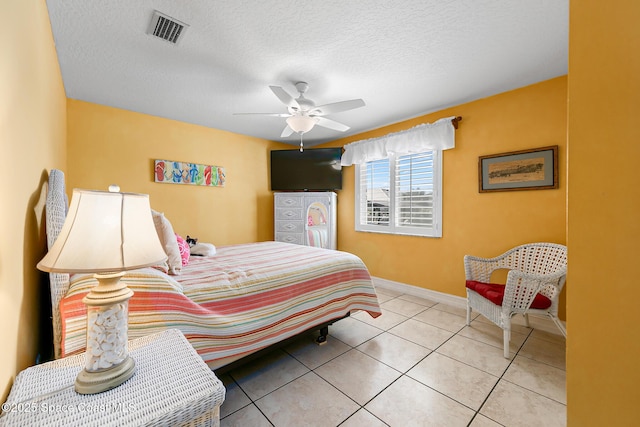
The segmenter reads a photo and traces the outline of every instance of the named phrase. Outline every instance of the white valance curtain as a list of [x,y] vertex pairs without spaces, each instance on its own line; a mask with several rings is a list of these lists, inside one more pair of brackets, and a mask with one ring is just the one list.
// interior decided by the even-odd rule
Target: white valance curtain
[[389,134],[382,137],[358,141],[344,146],[344,152],[341,159],[341,166],[348,166],[386,158],[392,153],[399,154],[408,154],[434,150],[443,150],[455,148],[455,129],[453,123],[455,116],[438,120],[433,123],[421,124],[407,130]]

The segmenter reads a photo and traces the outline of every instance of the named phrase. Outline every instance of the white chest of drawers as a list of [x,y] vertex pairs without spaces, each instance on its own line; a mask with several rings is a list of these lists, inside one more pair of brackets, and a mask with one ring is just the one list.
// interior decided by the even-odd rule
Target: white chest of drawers
[[337,208],[337,195],[333,192],[276,192],[274,196],[275,216],[275,240],[289,243],[333,249],[337,249],[337,224],[336,220]]

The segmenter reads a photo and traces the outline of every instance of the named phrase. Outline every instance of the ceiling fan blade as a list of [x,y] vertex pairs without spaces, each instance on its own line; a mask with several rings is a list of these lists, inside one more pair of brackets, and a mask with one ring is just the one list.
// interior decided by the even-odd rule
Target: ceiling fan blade
[[317,117],[317,125],[320,126],[334,130],[342,132],[344,132],[350,129],[350,127],[341,123],[337,122],[333,120],[322,117]]
[[268,86],[272,91],[280,100],[284,104],[289,107],[299,109],[299,106],[296,100],[290,95],[280,86]]
[[358,108],[365,106],[365,102],[361,99],[355,99],[351,100],[343,101],[318,106],[312,109],[309,113],[311,115],[318,116],[322,116],[335,113],[346,111]]
[[258,115],[276,117],[289,117],[292,115],[288,113],[233,113],[233,115]]
[[284,129],[281,134],[281,137],[287,137],[293,134],[295,132],[287,125]]

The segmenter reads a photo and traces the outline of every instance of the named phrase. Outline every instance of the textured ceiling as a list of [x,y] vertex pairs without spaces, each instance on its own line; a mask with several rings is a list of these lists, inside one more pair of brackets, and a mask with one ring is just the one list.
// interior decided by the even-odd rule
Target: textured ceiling
[[[311,1],[275,0],[188,0],[47,0],[54,38],[67,97],[282,142],[299,144],[299,136],[279,137],[285,126],[284,118],[233,115],[240,112],[262,112],[287,113],[287,109],[269,89],[269,85],[281,86],[293,96],[297,96],[293,83],[304,80],[310,84],[306,96],[318,105],[358,98],[365,100],[366,107],[326,116],[351,127],[345,134],[317,126],[303,137],[307,147],[566,74],[568,61],[568,0],[345,0]],[[146,32],[155,9],[189,25],[177,46],[153,37]]]

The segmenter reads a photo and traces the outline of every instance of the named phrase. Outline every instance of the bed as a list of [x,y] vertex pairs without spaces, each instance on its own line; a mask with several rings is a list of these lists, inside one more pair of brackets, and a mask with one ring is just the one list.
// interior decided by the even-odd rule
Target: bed
[[[381,312],[369,272],[363,262],[354,255],[344,252],[279,242],[262,242],[218,247],[214,256],[191,256],[179,275],[168,274],[155,268],[147,268],[128,272],[124,279],[135,294],[129,302],[129,340],[171,328],[180,329],[211,369],[218,369],[272,345],[314,328],[322,329],[319,342],[326,337],[327,325],[358,310],[366,311],[373,317],[380,316]],[[68,275],[51,272],[51,291],[55,358],[83,352],[86,344],[86,308],[81,300],[97,282],[91,275]],[[67,201],[64,184],[64,173],[53,169],[50,174],[47,201],[47,239],[50,247],[63,224]]]

